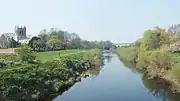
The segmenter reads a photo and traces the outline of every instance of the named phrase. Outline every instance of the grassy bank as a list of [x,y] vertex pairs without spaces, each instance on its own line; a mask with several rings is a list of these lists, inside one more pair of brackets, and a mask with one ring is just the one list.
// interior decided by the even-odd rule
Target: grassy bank
[[59,58],[59,56],[71,54],[79,52],[82,52],[84,50],[77,50],[73,49],[75,50],[66,50],[56,51],[42,52],[37,53],[37,60],[42,61],[50,61],[54,59],[55,58]]
[[118,49],[117,48],[117,52],[121,58],[127,61],[135,63],[136,66],[135,67],[142,70],[152,79],[161,78],[165,80],[170,84],[174,91],[180,91],[180,49],[179,47],[180,43],[179,39],[180,41],[179,33],[173,33],[173,34],[166,31],[166,30],[159,27],[155,27],[155,28],[147,30],[144,32],[143,37],[137,40],[129,47],[122,47]]
[[[56,93],[66,88],[66,86],[70,85],[75,82],[76,82],[78,77],[85,71],[90,68],[95,66],[99,66],[101,57],[101,52],[98,50],[91,50],[87,51],[76,52],[70,51],[74,54],[64,55],[63,55],[58,58],[52,58],[50,59],[54,61],[47,61],[34,64],[29,64],[12,67],[5,67],[0,69],[0,101],[12,101],[10,100],[17,101],[35,101],[48,95]],[[42,54],[53,54],[51,53],[39,53]]]
[[124,60],[127,62],[133,63],[135,68],[142,70],[152,79],[161,78],[168,82],[170,84],[170,88],[175,92],[180,92],[180,67],[180,53],[175,53],[162,51],[156,50],[152,51],[148,51],[144,52],[145,53],[139,51],[138,47],[132,46],[130,47],[122,47],[117,49],[116,52],[119,55],[120,59]]

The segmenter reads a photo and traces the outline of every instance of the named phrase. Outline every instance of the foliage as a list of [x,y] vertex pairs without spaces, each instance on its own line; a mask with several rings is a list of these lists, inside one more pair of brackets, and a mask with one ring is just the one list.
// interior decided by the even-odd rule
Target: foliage
[[[165,45],[167,46],[170,42],[170,37],[166,31],[165,30],[158,27],[154,27],[156,28],[152,30],[148,30],[144,32],[143,38],[140,39],[135,42],[134,46],[126,47],[127,48],[122,47],[116,50],[119,55],[121,59],[122,58],[128,61],[136,63],[136,67],[139,68],[143,69],[147,72],[152,76],[160,76],[164,75],[165,72],[170,70],[171,69],[172,61],[172,57],[171,52],[168,51],[160,48]],[[123,50],[125,51],[120,51]]]
[[21,44],[19,43],[15,40],[12,38],[9,40],[9,43],[8,48],[15,48],[19,46]]
[[141,45],[142,45],[141,48],[144,48],[146,50],[153,50],[158,48],[163,44],[168,44],[170,40],[167,32],[165,32],[165,30],[158,27],[156,27],[155,30],[148,30],[144,32],[144,34],[143,41]]
[[60,48],[61,41],[60,40],[58,37],[58,35],[52,35],[48,41],[47,44],[54,49],[55,48]]
[[18,58],[16,54],[1,54],[0,57],[0,68],[5,67],[12,67],[18,64],[19,59]]
[[4,60],[0,60],[0,68],[6,67],[7,65]]
[[32,48],[33,48],[34,52],[37,47],[38,49],[41,48],[42,45],[41,40],[39,37],[34,37],[29,41],[28,45]]
[[[116,53],[122,58],[120,59],[126,60],[130,62],[136,62],[136,61],[138,54],[138,48],[136,47],[121,47],[116,49]],[[121,54],[122,53],[124,54]]]
[[[15,48],[18,47],[19,43],[15,40],[13,38],[6,36],[8,35],[2,34],[0,37],[0,48],[13,48],[11,47]],[[6,34],[7,34],[7,33],[6,32]]]
[[8,41],[9,37],[8,39],[5,35],[1,35],[0,38],[0,48],[8,48],[9,42]]
[[70,43],[68,44],[67,48],[78,49],[78,48],[82,48],[81,41],[81,39],[79,38],[74,38],[76,39],[72,39]]
[[[178,26],[173,26],[168,30],[168,34],[165,30],[158,27],[154,27],[156,28],[152,30],[148,30],[144,32],[143,38],[140,39],[135,42],[133,46],[129,47],[121,47],[116,50],[118,55],[120,56],[120,59],[124,59],[126,61],[130,61],[130,59],[134,59],[134,57],[133,56],[136,56],[136,61],[133,63],[136,63],[136,67],[144,72],[145,75],[148,76],[148,79],[152,78],[156,79],[154,78],[168,79],[164,81],[166,81],[174,87],[174,84],[180,83],[180,40],[179,42],[180,36],[180,25],[176,25]],[[137,55],[134,55],[135,53],[132,53],[131,49],[133,48],[136,47],[137,49]],[[132,57],[131,54],[132,54],[133,54]]]
[[18,58],[16,54],[1,54],[0,57],[0,59],[3,59],[9,61],[18,61]]
[[35,60],[36,56],[35,55],[31,50],[31,48],[26,45],[22,45],[18,50],[17,48],[17,54],[19,58],[20,61],[25,62],[33,62]]
[[0,59],[0,68],[7,67],[15,66],[16,64],[17,63],[13,61],[9,61],[2,59]]
[[[77,77],[90,67],[93,66],[90,61],[89,59],[96,59],[92,57],[90,58],[85,58],[88,54],[92,54],[89,56],[100,57],[100,52],[96,50],[96,51],[92,50],[92,51],[77,52],[76,54],[71,54],[62,56],[61,55],[59,59],[55,59],[54,61],[47,61],[43,63],[37,64],[31,64],[14,68],[12,68],[0,70],[0,95],[2,100],[7,101],[12,101],[10,100],[17,101],[33,101],[38,100],[42,97],[48,94],[55,93],[56,93],[61,89],[68,85],[68,84],[76,81]],[[97,60],[101,58],[95,58],[98,59],[93,61],[99,61]]]
[[140,52],[138,55],[138,57],[136,61],[137,61],[136,67],[140,68],[144,68],[143,69],[147,67],[148,66],[148,62],[149,62],[147,58],[147,53],[145,52]]
[[155,50],[157,51],[152,51],[150,56],[148,58],[149,63],[147,69],[148,72],[152,74],[153,72],[153,76],[156,75],[154,76],[158,75],[156,76],[161,76],[167,71],[171,69],[172,62],[171,59],[172,61],[171,56],[172,58],[171,53],[163,51]]
[[44,29],[41,31],[40,32],[38,36],[41,40],[43,42],[41,43],[46,43],[49,39],[49,35],[46,29]]

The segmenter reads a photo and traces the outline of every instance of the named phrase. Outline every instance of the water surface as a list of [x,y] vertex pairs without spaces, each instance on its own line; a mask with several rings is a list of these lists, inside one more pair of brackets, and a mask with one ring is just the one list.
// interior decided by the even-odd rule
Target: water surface
[[61,95],[60,95],[53,100],[54,101],[180,101],[180,95],[178,94],[172,94],[168,89],[166,85],[152,80],[148,80],[147,77],[138,73],[132,65],[124,64],[120,61],[117,55],[113,54],[105,54],[105,65],[101,67],[97,67],[90,70],[87,72],[91,75],[87,78],[82,78],[81,82],[79,82],[73,85],[70,89],[66,91]]

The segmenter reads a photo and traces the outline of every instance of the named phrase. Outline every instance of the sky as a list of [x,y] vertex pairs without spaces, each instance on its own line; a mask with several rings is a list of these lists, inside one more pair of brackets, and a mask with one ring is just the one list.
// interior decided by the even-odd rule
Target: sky
[[141,37],[142,37],[144,31],[152,28],[156,26],[159,26],[166,29],[172,25],[172,24],[176,24],[180,23],[180,0],[0,0],[0,33],[13,32],[15,25],[25,25],[27,28],[27,34],[36,35],[43,29],[58,28],[72,33],[74,32],[78,34],[82,39],[91,40],[110,40],[116,43],[132,42]]

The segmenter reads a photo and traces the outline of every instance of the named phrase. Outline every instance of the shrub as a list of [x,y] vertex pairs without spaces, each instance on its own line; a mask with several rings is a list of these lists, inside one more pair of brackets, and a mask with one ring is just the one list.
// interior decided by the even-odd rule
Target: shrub
[[7,60],[1,59],[0,60],[0,68],[6,67],[10,67],[15,65],[15,63],[16,62]]
[[0,60],[1,59],[9,61],[18,61],[18,58],[16,54],[1,54],[0,56]]
[[34,61],[36,57],[34,53],[33,55],[33,51],[32,53],[31,48],[26,45],[22,45],[18,50],[17,48],[17,53],[20,60],[20,61],[25,62],[30,62]]
[[143,53],[143,52],[140,53],[138,59],[137,65],[142,68],[142,67],[146,69],[148,73],[152,76],[160,76],[168,70],[172,69],[171,68],[172,63],[171,58],[172,56],[170,55],[172,54],[166,51],[156,50],[152,51],[147,51]]
[[139,48],[134,47],[130,48],[129,53],[127,59],[127,60],[131,62],[136,63],[138,56],[138,49]]
[[4,60],[1,59],[0,62],[0,68],[6,67],[7,65]]
[[[100,54],[95,52],[98,52],[96,51],[87,51],[85,52],[80,52],[76,54],[61,56],[60,59],[57,59],[53,61],[48,61],[44,63],[36,64],[27,64],[29,65],[18,66],[17,68],[13,68],[0,70],[0,96],[3,101],[35,101],[40,99],[38,98],[45,96],[45,94],[49,94],[56,93],[64,86],[69,84],[72,78],[73,81],[82,73],[86,70],[87,70],[87,65],[83,65],[88,61],[92,61],[90,60],[86,60],[83,58],[85,54],[92,54],[89,56],[99,56]],[[87,62],[88,66],[89,66],[91,62]],[[91,59],[95,59],[90,57],[89,57]]]
[[116,52],[120,57],[121,59],[131,62],[136,62],[138,55],[138,51],[139,51],[138,47],[121,47],[117,49]]
[[165,51],[161,51],[157,50],[158,51],[153,51],[151,55],[149,57],[149,62],[150,64],[149,65],[153,68],[155,66],[156,66],[161,69],[164,68],[162,69],[169,70],[171,67],[171,56],[172,58],[171,53]]
[[144,52],[140,52],[138,55],[136,67],[139,68],[146,68],[148,66],[148,62],[147,57],[148,57],[146,53]]

